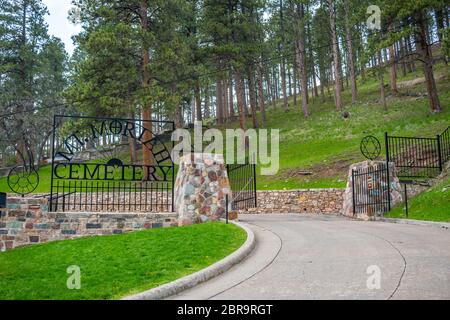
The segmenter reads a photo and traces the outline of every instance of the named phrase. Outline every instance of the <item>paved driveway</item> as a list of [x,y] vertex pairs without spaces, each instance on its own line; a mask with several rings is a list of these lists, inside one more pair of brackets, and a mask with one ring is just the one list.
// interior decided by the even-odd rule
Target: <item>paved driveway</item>
[[[254,251],[247,259],[224,274],[190,290],[186,291],[171,299],[318,299],[450,299],[450,230],[429,226],[403,225],[384,222],[361,222],[339,217],[324,216],[272,215],[245,215],[240,217],[241,221],[249,225],[256,235],[257,245]],[[376,274],[380,271],[380,288],[376,288]],[[366,285],[370,276],[369,284],[371,288]]]

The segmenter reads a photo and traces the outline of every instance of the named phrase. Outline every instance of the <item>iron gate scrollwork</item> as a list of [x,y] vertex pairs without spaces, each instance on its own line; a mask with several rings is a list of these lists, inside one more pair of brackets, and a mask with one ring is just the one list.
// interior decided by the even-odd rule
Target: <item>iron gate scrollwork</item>
[[[174,144],[162,139],[161,128],[174,131],[174,123],[162,121],[148,121],[133,119],[105,118],[96,117],[62,116],[57,115],[54,119],[50,204],[50,211],[131,212],[173,212],[174,163],[171,158],[170,149]],[[151,162],[140,160],[137,156],[133,163],[129,160],[132,147],[135,151],[148,150]]]

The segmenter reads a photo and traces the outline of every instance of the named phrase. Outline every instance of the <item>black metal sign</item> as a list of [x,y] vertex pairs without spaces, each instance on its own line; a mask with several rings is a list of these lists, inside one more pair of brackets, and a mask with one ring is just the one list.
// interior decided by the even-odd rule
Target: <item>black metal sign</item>
[[[54,123],[50,208],[53,211],[120,211],[169,212],[173,210],[174,165],[171,159],[170,149],[174,145],[160,138],[164,131],[174,131],[174,122],[92,117],[55,116]],[[130,159],[132,147],[137,156],[133,163]]]

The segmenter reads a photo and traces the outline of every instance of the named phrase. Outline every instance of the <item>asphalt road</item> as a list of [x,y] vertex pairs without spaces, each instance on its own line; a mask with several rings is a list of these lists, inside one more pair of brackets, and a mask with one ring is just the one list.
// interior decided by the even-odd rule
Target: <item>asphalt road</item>
[[431,226],[406,225],[383,222],[361,222],[339,217],[328,216],[268,215],[240,216],[240,221],[248,224],[255,234],[257,242],[255,250],[241,263],[220,276],[171,298],[176,299],[205,299],[242,300],[253,299],[257,300],[274,299],[450,299],[450,230]]

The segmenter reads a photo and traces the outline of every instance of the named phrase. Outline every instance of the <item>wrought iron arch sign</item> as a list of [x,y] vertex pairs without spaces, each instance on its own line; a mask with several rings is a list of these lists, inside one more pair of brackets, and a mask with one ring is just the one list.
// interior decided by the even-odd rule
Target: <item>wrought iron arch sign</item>
[[[150,212],[173,211],[174,164],[171,158],[170,148],[173,148],[173,142],[167,141],[159,131],[154,130],[155,126],[164,127],[170,131],[174,131],[174,123],[167,121],[148,121],[137,119],[130,119],[55,115],[54,120],[52,146],[52,165],[50,207],[51,211],[139,211]],[[135,149],[147,150],[152,163],[138,159],[134,162],[129,160],[131,148]]]

